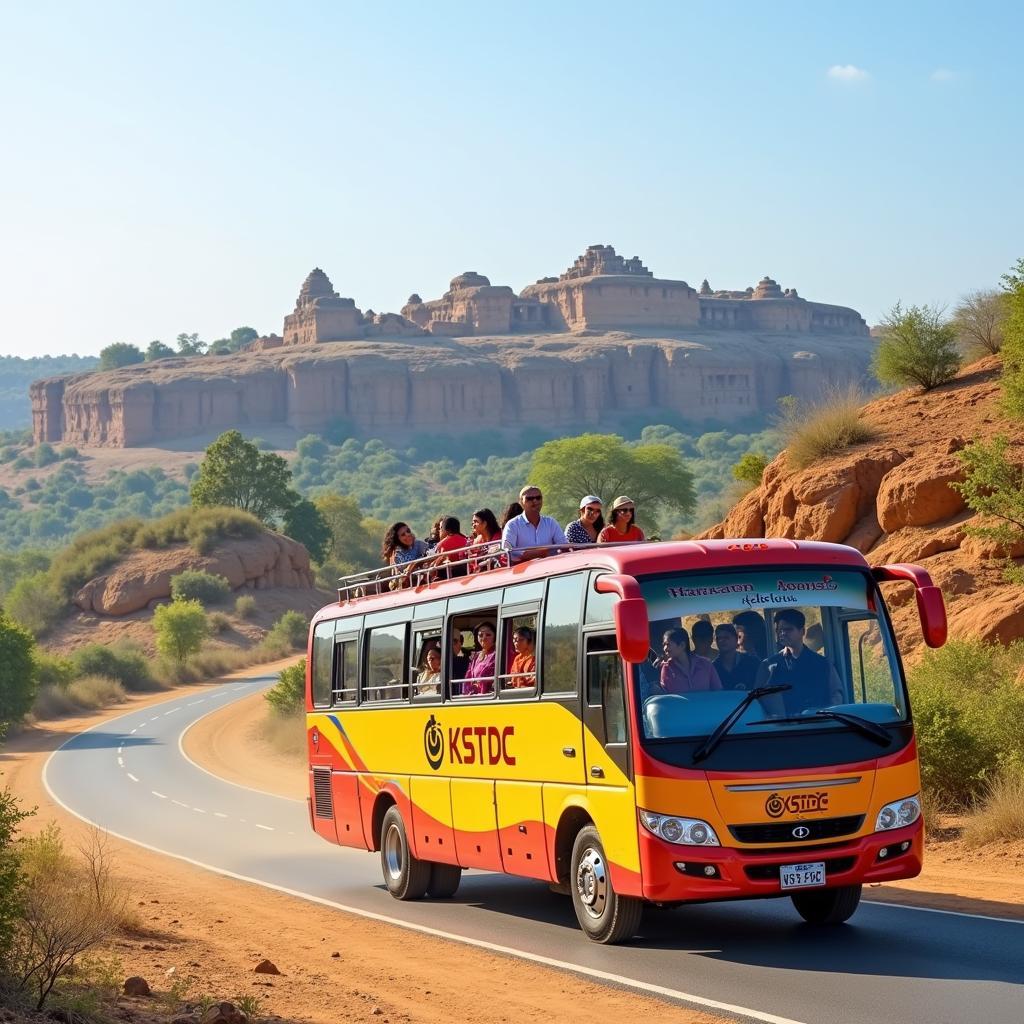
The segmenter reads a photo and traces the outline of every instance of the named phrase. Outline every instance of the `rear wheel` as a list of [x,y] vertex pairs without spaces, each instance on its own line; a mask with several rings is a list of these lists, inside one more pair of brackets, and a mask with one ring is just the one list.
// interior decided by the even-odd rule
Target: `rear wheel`
[[597,829],[588,825],[579,832],[573,846],[569,884],[576,914],[581,928],[591,940],[605,944],[615,944],[631,938],[639,927],[643,908],[642,899],[617,895],[612,885],[609,868]]
[[394,898],[405,901],[421,899],[426,892],[431,878],[431,865],[414,857],[411,853],[406,832],[400,811],[395,805],[388,809],[383,820],[381,838],[381,862],[385,884],[389,892]]
[[862,886],[858,885],[795,893],[791,897],[796,910],[804,920],[812,924],[825,925],[835,925],[842,924],[850,918],[857,908],[860,900]]
[[430,879],[426,890],[428,895],[433,898],[449,898],[455,895],[459,887],[461,880],[462,870],[460,866],[433,862],[430,866]]

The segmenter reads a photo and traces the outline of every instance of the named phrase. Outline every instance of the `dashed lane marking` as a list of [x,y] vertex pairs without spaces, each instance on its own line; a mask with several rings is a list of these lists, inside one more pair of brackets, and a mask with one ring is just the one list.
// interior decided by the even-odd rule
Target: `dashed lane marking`
[[169,798],[165,795],[155,790],[151,790],[152,795],[160,799],[167,799]]
[[140,781],[137,777],[130,773],[126,773],[128,778],[132,781],[137,783]]
[[256,828],[271,832],[276,830],[272,827],[257,823],[254,823]]

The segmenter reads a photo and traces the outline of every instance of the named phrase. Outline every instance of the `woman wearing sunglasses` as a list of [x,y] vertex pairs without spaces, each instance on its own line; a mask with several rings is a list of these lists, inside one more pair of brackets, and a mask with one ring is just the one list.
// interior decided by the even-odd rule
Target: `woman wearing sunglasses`
[[602,513],[602,502],[600,498],[594,495],[588,495],[580,501],[578,518],[567,524],[565,528],[565,538],[571,544],[580,545],[596,544],[599,535],[605,524]]
[[627,496],[618,496],[613,503],[610,515],[612,521],[598,534],[598,543],[641,542],[645,540],[644,532],[635,524],[635,503]]

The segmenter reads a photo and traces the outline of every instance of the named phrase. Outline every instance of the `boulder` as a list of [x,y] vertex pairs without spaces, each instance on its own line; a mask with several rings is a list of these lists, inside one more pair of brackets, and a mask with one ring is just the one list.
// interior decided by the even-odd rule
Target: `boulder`
[[247,1015],[229,1001],[224,1001],[214,1004],[206,1009],[201,1018],[201,1024],[247,1024],[248,1020]]
[[126,979],[123,986],[124,994],[131,996],[143,997],[147,997],[151,995],[151,990],[149,985],[145,979],[139,976],[133,976]]
[[990,590],[983,599],[966,602],[958,602],[949,609],[949,621],[950,635],[1009,644],[1024,637],[1024,610],[1021,603],[1019,588],[1008,587],[1003,590]]
[[274,963],[268,959],[263,959],[258,963],[254,969],[254,973],[260,974],[277,975],[281,975],[280,971]]
[[924,453],[907,460],[889,471],[879,485],[876,504],[879,523],[885,532],[890,534],[906,526],[924,526],[948,519],[965,508],[966,504],[962,495],[949,485],[965,480],[963,465],[955,455]]

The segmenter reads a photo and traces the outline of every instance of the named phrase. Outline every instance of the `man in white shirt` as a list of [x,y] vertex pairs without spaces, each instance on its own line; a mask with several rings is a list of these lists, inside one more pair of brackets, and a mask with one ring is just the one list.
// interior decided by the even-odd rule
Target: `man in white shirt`
[[[510,557],[511,565],[552,554],[550,545],[565,545],[567,541],[561,527],[555,519],[541,514],[543,499],[541,490],[534,485],[527,485],[521,489],[519,496],[524,512],[510,520],[504,527],[502,535],[502,547],[511,551]],[[518,548],[530,548],[525,551],[514,551]]]

